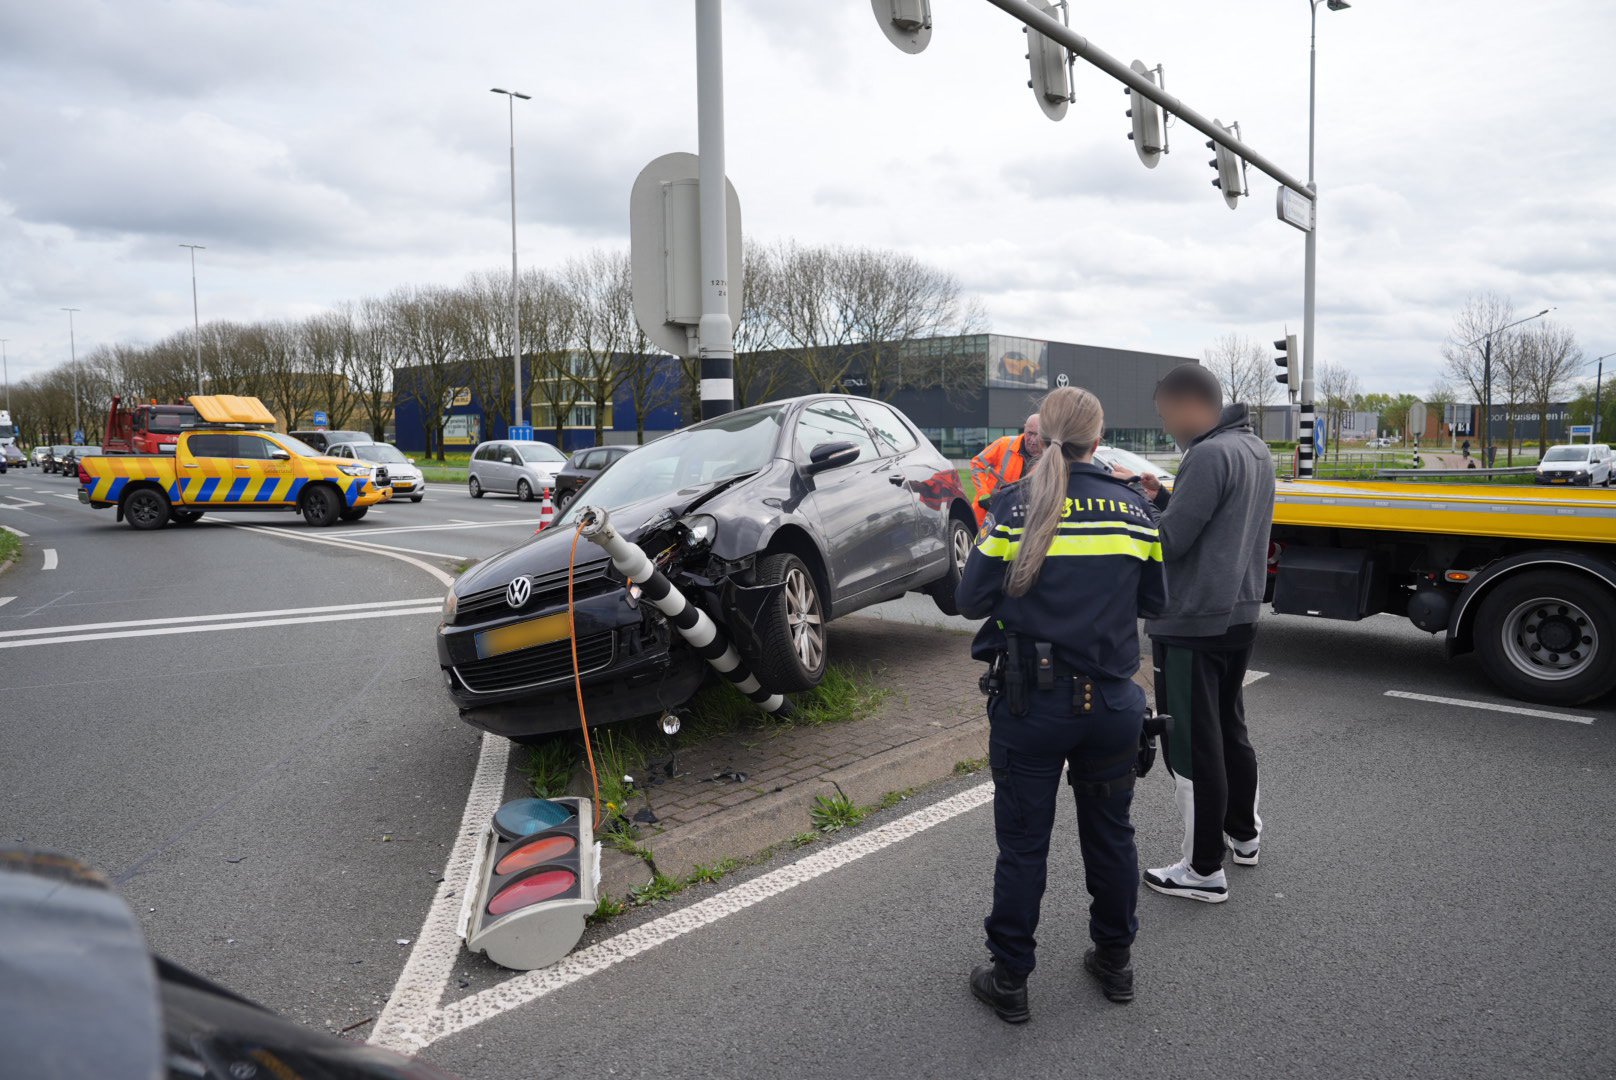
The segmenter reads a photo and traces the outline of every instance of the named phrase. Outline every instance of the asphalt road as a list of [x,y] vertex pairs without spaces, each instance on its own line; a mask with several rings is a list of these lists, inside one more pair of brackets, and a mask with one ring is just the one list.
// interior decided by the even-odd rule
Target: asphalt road
[[[981,777],[951,783],[836,839],[596,928],[588,938],[622,959],[544,993],[461,1002],[465,1026],[424,1053],[467,1077],[588,1075],[725,1077],[1062,1075],[1601,1076],[1616,1072],[1616,1038],[1608,1024],[1616,967],[1604,940],[1615,913],[1616,703],[1547,712],[1593,718],[1591,724],[1385,695],[1390,691],[1502,705],[1471,659],[1447,662],[1439,642],[1390,617],[1353,625],[1273,618],[1264,627],[1249,699],[1264,772],[1264,865],[1231,870],[1234,899],[1218,908],[1144,895],[1138,1002],[1124,1009],[1105,1004],[1077,967],[1086,940],[1072,822],[1063,816],[1033,993],[1034,1022],[1020,1031],[1002,1026],[968,996],[963,975],[978,958],[993,855],[989,810],[971,807],[882,846],[875,841],[915,808],[978,789]],[[439,686],[431,639],[444,574],[526,537],[537,508],[440,487],[422,505],[390,504],[358,523],[317,531],[286,515],[243,515],[142,535],[75,503],[72,481],[28,471],[0,477],[0,524],[27,533],[23,559],[0,579],[0,837],[68,850],[117,877],[156,949],[294,1018],[330,1031],[377,1016],[427,915],[471,782],[480,740],[454,717]],[[1146,864],[1170,862],[1177,843],[1168,780],[1159,772],[1142,784],[1135,810]],[[653,931],[705,901],[741,895],[710,921],[673,936]],[[944,622],[927,599],[888,605],[887,617]],[[855,851],[863,856],[806,879],[807,861]],[[764,885],[784,869],[790,886],[753,897],[726,891]]]

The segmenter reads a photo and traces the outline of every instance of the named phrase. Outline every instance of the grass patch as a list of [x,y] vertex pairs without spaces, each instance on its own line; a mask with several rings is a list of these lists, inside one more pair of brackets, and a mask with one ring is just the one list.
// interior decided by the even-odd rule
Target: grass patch
[[711,866],[699,864],[694,867],[686,880],[690,885],[715,883],[741,865],[739,861],[730,858],[726,858]]
[[564,795],[572,777],[578,758],[577,749],[570,739],[558,738],[544,743],[527,747],[527,754],[518,767],[536,797],[549,799]]
[[21,548],[21,539],[14,534],[6,530],[0,529],[0,565],[20,558]]
[[956,762],[953,768],[954,775],[961,777],[971,775],[987,767],[989,760],[985,757],[961,760]]
[[597,900],[597,906],[594,913],[589,916],[589,921],[593,923],[603,922],[621,915],[626,909],[626,905],[622,902],[606,895],[600,895]]
[[788,842],[791,847],[796,848],[800,848],[813,843],[818,839],[817,835],[813,832],[804,832],[794,835]]
[[916,792],[914,788],[908,788],[902,790],[887,792],[879,802],[878,808],[884,810],[893,808],[902,802],[914,796]]
[[835,795],[823,794],[816,796],[811,812],[812,823],[816,831],[829,834],[859,824],[869,813],[868,808],[858,807],[838,787]]

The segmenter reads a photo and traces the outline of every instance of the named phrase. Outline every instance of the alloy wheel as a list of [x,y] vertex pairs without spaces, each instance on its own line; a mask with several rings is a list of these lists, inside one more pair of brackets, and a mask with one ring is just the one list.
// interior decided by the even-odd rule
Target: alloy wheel
[[824,630],[821,609],[814,583],[802,569],[794,566],[787,574],[784,582],[787,622],[791,632],[793,645],[800,663],[807,671],[818,671],[824,656]]

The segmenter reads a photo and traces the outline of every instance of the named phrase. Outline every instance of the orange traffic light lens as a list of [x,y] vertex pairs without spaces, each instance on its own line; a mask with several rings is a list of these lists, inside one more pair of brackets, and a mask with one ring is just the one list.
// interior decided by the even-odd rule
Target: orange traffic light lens
[[502,858],[496,865],[495,874],[506,875],[529,869],[564,856],[576,848],[576,840],[568,835],[546,837],[512,851]]
[[571,889],[578,879],[572,871],[558,869],[542,872],[520,880],[503,889],[490,900],[487,909],[490,915],[500,916],[521,908],[549,900]]

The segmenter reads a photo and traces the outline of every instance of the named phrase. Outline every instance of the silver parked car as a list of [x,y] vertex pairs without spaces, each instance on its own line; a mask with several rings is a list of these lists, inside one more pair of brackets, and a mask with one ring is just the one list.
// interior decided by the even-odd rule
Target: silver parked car
[[569,459],[552,444],[536,441],[497,440],[480,444],[473,453],[468,470],[468,491],[473,498],[480,498],[486,493],[510,493],[522,500],[529,500],[540,496],[544,490],[554,488],[556,475]]
[[326,456],[351,459],[386,466],[396,502],[405,497],[416,503],[422,502],[427,486],[422,472],[415,462],[390,443],[364,442],[360,443],[335,443],[326,448]]

